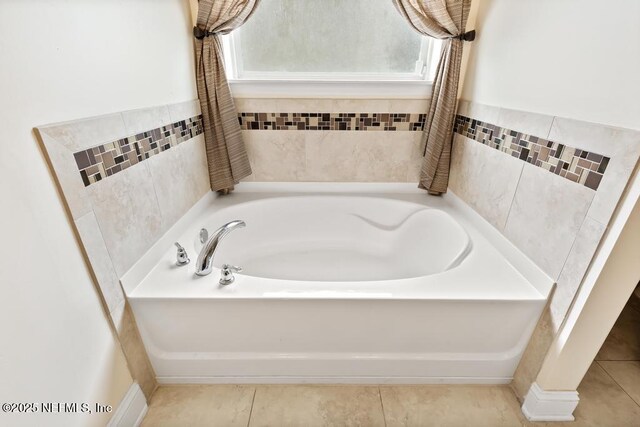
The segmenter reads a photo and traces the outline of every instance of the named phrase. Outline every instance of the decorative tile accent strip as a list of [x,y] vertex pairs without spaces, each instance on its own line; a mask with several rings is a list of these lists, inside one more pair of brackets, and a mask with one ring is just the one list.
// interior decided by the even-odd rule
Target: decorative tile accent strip
[[501,127],[463,116],[457,115],[454,128],[455,132],[488,146],[559,175],[563,177],[597,191],[610,159],[602,155],[571,147],[555,142]]
[[244,112],[237,115],[242,129],[247,130],[333,130],[356,131],[423,131],[427,114],[411,113],[254,113]]
[[154,129],[74,153],[76,163],[85,187],[101,180],[173,147],[203,133],[203,127],[202,116],[200,115]]

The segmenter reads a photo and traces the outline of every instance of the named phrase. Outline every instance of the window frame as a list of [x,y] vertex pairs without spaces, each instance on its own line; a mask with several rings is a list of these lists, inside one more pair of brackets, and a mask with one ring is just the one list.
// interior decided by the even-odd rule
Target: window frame
[[433,81],[442,46],[443,41],[423,36],[421,42],[420,54],[413,73],[350,73],[338,72],[334,73],[282,72],[248,72],[243,70],[240,52],[242,40],[240,31],[234,31],[221,37],[226,75],[234,96],[247,98],[254,97],[328,97],[343,98],[347,97],[370,98],[378,98],[425,99],[431,96]]

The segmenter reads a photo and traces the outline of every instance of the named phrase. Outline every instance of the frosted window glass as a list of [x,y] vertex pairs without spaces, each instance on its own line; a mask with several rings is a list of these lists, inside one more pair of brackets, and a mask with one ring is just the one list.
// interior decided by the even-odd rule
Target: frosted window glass
[[262,0],[251,18],[239,30],[240,47],[241,70],[251,72],[304,72],[321,73],[325,72],[358,73],[414,73],[420,53],[422,36],[409,26],[395,9],[390,0]]

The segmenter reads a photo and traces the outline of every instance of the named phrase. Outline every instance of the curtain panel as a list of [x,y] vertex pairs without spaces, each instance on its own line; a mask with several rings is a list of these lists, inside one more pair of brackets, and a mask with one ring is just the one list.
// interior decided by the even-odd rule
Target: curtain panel
[[420,34],[444,40],[444,44],[433,85],[433,92],[427,115],[423,140],[425,155],[421,169],[419,187],[425,189],[431,194],[441,194],[446,192],[449,178],[449,172],[457,93],[464,40],[473,40],[475,32],[464,33],[470,7],[471,0],[392,0],[395,7],[410,25]]
[[252,15],[260,0],[200,0],[198,4],[198,13],[196,26],[194,29],[196,57],[196,74],[197,88],[203,117],[204,133],[211,189],[225,193],[232,190],[239,181],[252,173],[238,120],[237,113],[225,73],[221,41],[219,37],[241,26]]

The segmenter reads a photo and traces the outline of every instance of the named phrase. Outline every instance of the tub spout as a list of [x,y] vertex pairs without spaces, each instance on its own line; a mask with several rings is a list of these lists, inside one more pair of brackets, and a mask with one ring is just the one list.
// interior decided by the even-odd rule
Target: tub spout
[[245,222],[241,220],[234,220],[222,226],[212,234],[204,245],[197,259],[196,270],[196,274],[200,276],[205,276],[211,273],[213,265],[213,259],[216,250],[221,240],[230,232],[238,228],[242,228],[246,226]]

